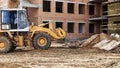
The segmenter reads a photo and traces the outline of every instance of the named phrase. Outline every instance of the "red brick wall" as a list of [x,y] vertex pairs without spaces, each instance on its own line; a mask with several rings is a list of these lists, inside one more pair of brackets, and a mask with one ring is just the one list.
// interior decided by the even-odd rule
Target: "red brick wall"
[[[43,12],[42,8],[37,8],[39,9],[35,8],[27,8],[28,12],[28,14],[29,18],[38,17],[37,20],[38,22],[42,22],[44,20],[52,21],[54,24],[55,25],[54,21],[55,22],[58,21],[62,21],[63,23],[63,29],[67,32],[67,22],[71,21],[74,22],[74,28],[75,26],[74,31],[74,33],[67,33],[67,36],[69,38],[80,38],[89,37],[90,33],[89,35],[89,23],[88,25],[89,21],[89,13],[88,4],[89,0],[64,0],[63,5],[64,6],[63,9],[63,13],[56,13],[55,10],[55,1],[53,0],[51,2],[51,12]],[[68,14],[67,11],[67,2],[64,1],[69,1],[70,3],[70,1],[75,3],[75,11],[74,9],[75,13],[73,14]],[[82,3],[80,2],[85,3],[85,14],[78,14],[78,3]],[[85,23],[85,33],[79,33],[78,30],[78,23]],[[43,4],[43,0],[28,0],[31,2],[29,3],[38,4]],[[8,7],[11,8],[16,7],[17,4],[14,2],[14,3],[9,0],[8,3]],[[96,30],[95,33],[99,33],[100,32]],[[100,10],[95,11],[97,12]],[[96,26],[95,26],[96,28],[98,27]]]

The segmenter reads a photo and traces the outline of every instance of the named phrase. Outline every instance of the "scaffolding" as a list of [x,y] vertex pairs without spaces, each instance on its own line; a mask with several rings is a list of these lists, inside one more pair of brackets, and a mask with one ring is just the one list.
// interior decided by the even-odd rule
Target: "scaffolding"
[[108,3],[108,34],[116,33],[120,34],[120,1],[118,0],[109,0]]
[[102,10],[101,11],[100,16],[98,17],[91,18],[88,20],[93,21],[93,20],[96,21],[98,23],[100,23],[100,30],[101,28],[100,32],[107,33],[108,31],[108,16],[107,18],[108,10],[108,3],[107,5],[108,0],[93,0],[92,3],[95,3],[100,5]]
[[[103,33],[107,33],[108,29],[108,16],[107,18],[108,12],[108,7],[107,0],[102,0],[102,20],[101,29]],[[107,19],[104,20],[103,17],[105,16]]]

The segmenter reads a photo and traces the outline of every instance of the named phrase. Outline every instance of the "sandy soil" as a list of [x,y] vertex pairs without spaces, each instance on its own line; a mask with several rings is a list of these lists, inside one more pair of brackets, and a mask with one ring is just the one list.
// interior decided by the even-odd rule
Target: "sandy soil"
[[48,50],[37,50],[29,49],[27,50],[16,49],[15,52],[6,54],[0,54],[0,68],[120,68],[120,54],[118,53],[112,53],[100,50],[94,49],[86,49],[84,48],[72,49],[64,47],[52,47]]

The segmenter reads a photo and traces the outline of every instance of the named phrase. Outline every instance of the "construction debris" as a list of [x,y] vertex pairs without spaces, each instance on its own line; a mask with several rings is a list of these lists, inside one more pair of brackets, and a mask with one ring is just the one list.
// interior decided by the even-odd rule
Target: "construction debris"
[[114,40],[110,41],[109,43],[102,45],[104,46],[99,49],[103,49],[108,51],[113,49],[117,47],[118,45],[119,47],[120,42],[118,42]]
[[99,34],[95,34],[97,35],[90,36],[92,37],[88,39],[81,45],[81,47],[85,47],[89,45],[89,47],[93,45],[94,44],[98,43],[100,41]]
[[64,44],[70,48],[75,49],[75,48],[79,48],[80,44],[81,46],[82,40],[81,42],[79,41],[73,40],[68,42],[66,44]]
[[112,35],[112,37],[106,34],[102,33],[101,34],[97,34],[92,36],[84,42],[81,46],[82,47],[87,47],[94,48],[98,48],[104,50],[110,51],[116,49],[118,50],[120,43],[120,42],[119,38],[113,37]]
[[74,48],[80,48],[78,47],[85,48],[97,48],[103,50],[110,51],[114,50],[118,52],[119,51],[120,53],[120,40],[119,36],[120,38],[119,34],[110,35],[110,36],[104,33],[100,33],[102,34],[98,34],[94,35],[87,39],[83,40],[78,40],[70,41],[65,44],[67,47]]
[[109,42],[111,40],[105,40],[107,39],[103,40],[93,46],[94,47],[101,47],[105,44]]
[[113,38],[108,35],[104,33],[99,34],[100,36],[100,41],[105,39],[108,40],[112,40]]
[[62,46],[64,47],[68,47],[74,49],[79,48],[81,45],[82,44],[86,41],[86,37],[85,39],[77,39],[67,40],[65,41],[65,45]]

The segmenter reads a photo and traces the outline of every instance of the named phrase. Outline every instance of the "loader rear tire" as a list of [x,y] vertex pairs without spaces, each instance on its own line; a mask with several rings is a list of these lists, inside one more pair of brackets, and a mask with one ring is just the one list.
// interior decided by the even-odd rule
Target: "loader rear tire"
[[47,50],[50,46],[51,45],[51,41],[49,35],[45,33],[41,33],[36,35],[35,34],[33,41],[34,48],[37,49]]
[[0,38],[0,52],[3,53],[7,53],[11,51],[12,49],[12,44],[9,39],[3,36],[1,37]]

